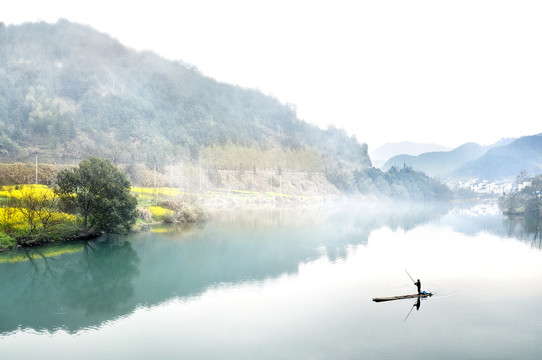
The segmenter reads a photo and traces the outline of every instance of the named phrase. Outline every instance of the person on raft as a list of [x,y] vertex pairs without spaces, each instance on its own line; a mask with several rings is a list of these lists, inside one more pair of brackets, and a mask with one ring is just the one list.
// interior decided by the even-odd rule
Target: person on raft
[[421,283],[419,279],[417,279],[417,281],[413,284],[416,285],[418,293],[418,294],[422,294],[421,287]]

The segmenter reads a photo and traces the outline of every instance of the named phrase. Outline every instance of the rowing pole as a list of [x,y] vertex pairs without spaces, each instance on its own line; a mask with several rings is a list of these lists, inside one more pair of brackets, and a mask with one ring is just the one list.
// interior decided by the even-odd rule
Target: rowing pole
[[414,306],[413,304],[409,312],[405,318],[404,321],[405,323],[406,321],[410,315],[413,309],[416,305],[415,303]]
[[416,284],[416,283],[409,273],[408,272],[406,268],[405,269],[405,270],[408,275],[411,279],[414,284]]

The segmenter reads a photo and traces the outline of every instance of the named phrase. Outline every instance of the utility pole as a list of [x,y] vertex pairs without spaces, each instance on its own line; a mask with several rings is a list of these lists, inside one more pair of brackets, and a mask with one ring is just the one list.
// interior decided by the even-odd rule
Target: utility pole
[[203,192],[204,184],[204,177],[203,164],[201,164],[200,167],[200,177],[201,175],[200,180],[201,178],[200,185],[200,192]]
[[36,152],[35,157],[35,183],[37,186],[38,182],[38,156]]

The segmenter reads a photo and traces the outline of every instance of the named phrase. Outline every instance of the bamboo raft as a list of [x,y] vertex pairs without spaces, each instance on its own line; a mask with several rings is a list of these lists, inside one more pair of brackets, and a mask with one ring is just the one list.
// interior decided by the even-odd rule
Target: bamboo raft
[[422,293],[420,294],[402,295],[389,297],[373,298],[372,300],[376,302],[380,302],[396,300],[412,298],[419,298],[430,297],[434,294],[430,293]]

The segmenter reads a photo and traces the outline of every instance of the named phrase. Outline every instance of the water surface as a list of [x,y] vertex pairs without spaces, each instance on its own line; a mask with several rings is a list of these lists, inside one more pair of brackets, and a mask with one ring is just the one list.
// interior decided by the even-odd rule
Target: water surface
[[[487,205],[456,208],[429,206],[386,207],[373,205],[322,210],[294,209],[229,211],[217,212],[208,224],[187,228],[154,228],[147,232],[128,236],[105,236],[93,242],[72,243],[19,251],[0,256],[0,351],[3,359],[37,358],[120,359],[210,359],[394,359],[398,358],[483,359],[537,359],[542,351],[542,256],[539,233],[520,221],[504,219],[494,205]],[[414,299],[375,304],[371,298],[414,293],[415,289],[405,270],[422,281],[423,288],[436,294],[417,305]]]

